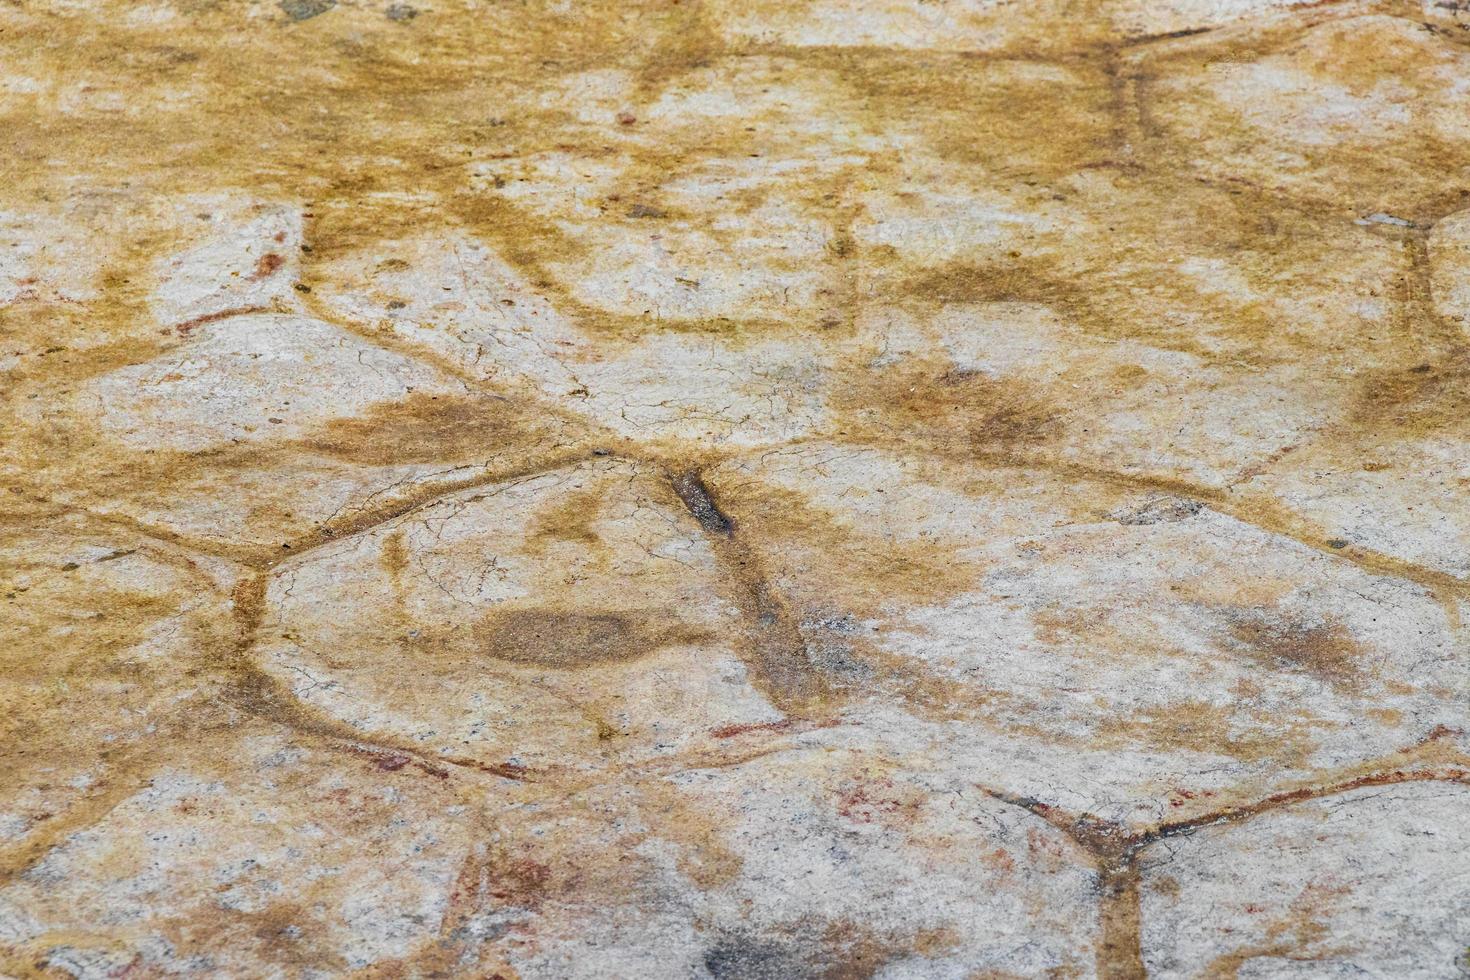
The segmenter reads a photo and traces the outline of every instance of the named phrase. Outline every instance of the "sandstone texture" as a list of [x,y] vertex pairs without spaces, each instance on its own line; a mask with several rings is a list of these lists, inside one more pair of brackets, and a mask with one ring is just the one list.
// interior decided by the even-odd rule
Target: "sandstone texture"
[[774,980],[1470,978],[1470,5],[1456,0],[12,0],[0,10],[0,799],[0,976]]

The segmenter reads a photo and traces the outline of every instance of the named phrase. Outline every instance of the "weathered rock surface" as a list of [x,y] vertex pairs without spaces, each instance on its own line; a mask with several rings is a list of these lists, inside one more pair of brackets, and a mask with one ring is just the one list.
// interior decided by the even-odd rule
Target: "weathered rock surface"
[[1469,972],[1470,581],[1470,9],[1431,0],[642,0],[580,3],[39,0],[0,8],[0,716],[0,975],[19,977],[883,978],[1458,977]]
[[1157,843],[1142,858],[1143,956],[1153,976],[1185,976],[1219,970],[1259,976],[1326,976],[1374,974],[1408,977],[1452,977],[1466,968],[1463,922],[1470,909],[1470,872],[1466,860],[1468,786],[1432,782],[1359,789],[1279,808],[1238,824],[1225,823]]

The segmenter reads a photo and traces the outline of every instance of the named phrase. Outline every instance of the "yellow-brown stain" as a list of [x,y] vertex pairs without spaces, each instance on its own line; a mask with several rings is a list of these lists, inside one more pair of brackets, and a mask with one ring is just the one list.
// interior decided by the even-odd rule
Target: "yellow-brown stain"
[[1239,618],[1229,624],[1230,633],[1247,655],[1275,668],[1302,672],[1333,684],[1351,686],[1359,679],[1363,651],[1342,624],[1332,623],[1322,624],[1252,618]]
[[303,447],[313,452],[366,465],[388,465],[427,462],[450,462],[494,457],[509,450],[538,447],[556,436],[555,416],[521,402],[490,396],[456,398],[415,393],[399,402],[377,405],[361,415],[331,420],[321,427],[320,433],[303,440]]
[[610,611],[580,612],[574,609],[548,607],[500,609],[475,622],[473,629],[475,640],[487,657],[516,664],[564,669],[625,662],[643,657],[673,645],[696,644],[711,638],[708,631],[682,626],[670,610]]
[[[1463,167],[1463,149],[1420,131],[1382,147],[1311,150],[1299,169],[1323,175],[1318,186],[1278,184],[1268,168],[1223,176],[1198,165],[1182,120],[1201,119],[1240,147],[1260,145],[1260,132],[1187,82],[1213,65],[1295,57],[1312,78],[1366,98],[1379,80],[1420,56],[1407,41],[1368,51],[1329,23],[1335,4],[1264,29],[1126,43],[1084,2],[1030,37],[984,53],[793,45],[733,39],[701,2],[433,6],[399,21],[364,3],[295,22],[276,6],[188,1],[126,17],[130,4],[11,6],[0,39],[7,72],[26,79],[0,101],[8,157],[0,210],[34,214],[99,248],[93,297],[70,301],[33,289],[1,307],[0,481],[8,489],[98,503],[203,497],[290,459],[375,467],[497,461],[491,471],[432,485],[317,526],[281,502],[257,501],[248,513],[258,541],[199,541],[121,510],[105,521],[120,543],[178,573],[164,593],[117,584],[90,566],[44,568],[20,591],[0,568],[5,618],[6,768],[22,772],[50,754],[92,751],[89,716],[128,712],[139,689],[192,691],[143,744],[106,749],[100,781],[0,859],[7,880],[144,788],[159,769],[229,755],[196,735],[250,716],[382,773],[525,775],[468,759],[427,757],[407,738],[372,736],[305,704],[253,662],[250,649],[265,618],[266,570],[459,489],[549,469],[614,443],[634,454],[715,464],[732,449],[615,439],[567,405],[487,383],[426,348],[367,323],[343,322],[322,303],[337,258],[420,234],[466,233],[487,243],[607,357],[657,331],[699,332],[735,350],[763,338],[851,340],[857,306],[874,296],[927,314],[952,304],[1038,303],[1084,337],[1188,353],[1207,365],[1258,368],[1309,359],[1326,376],[1353,367],[1348,409],[1309,438],[1344,470],[1393,471],[1395,445],[1430,436],[1463,439],[1470,398],[1464,336],[1429,312],[1421,231],[1467,200],[1439,176]],[[159,323],[151,308],[162,262],[190,245],[169,202],[220,193],[291,204],[306,223],[302,254],[263,253],[250,274],[263,281],[297,260],[303,308],[373,342],[429,361],[470,388],[462,397],[419,394],[324,424],[287,445],[131,451],[106,440],[93,419],[66,416],[67,399],[84,383],[125,365],[183,357],[220,315]],[[785,714],[829,719],[857,696],[890,695],[931,719],[1008,717],[1016,705],[997,693],[967,694],[856,636],[824,661],[805,619],[823,607],[863,620],[893,602],[941,603],[971,587],[984,569],[919,541],[881,541],[794,492],[729,488],[711,476],[713,494],[737,524],[733,538],[710,542],[743,623],[735,640],[761,691]],[[1133,490],[1174,493],[1373,573],[1406,578],[1441,598],[1456,629],[1466,581],[1440,569],[1351,545],[1276,501],[1170,473],[1114,470],[1055,452],[1082,424],[1068,387],[962,371],[935,357],[892,371],[869,370],[866,351],[834,364],[833,428],[843,440],[987,466],[1025,465],[1083,488],[1080,510],[1102,511]],[[763,205],[787,207],[827,237],[820,258],[780,266],[820,274],[810,310],[669,320],[602,307],[577,290],[577,276],[609,227],[626,236],[698,231],[729,248]],[[470,630],[485,660],[554,671],[631,663],[665,648],[724,640],[683,624],[678,610],[582,608],[551,588],[536,606],[499,610]],[[457,933],[480,910],[618,895],[635,839],[599,851],[592,867],[570,868],[571,831],[546,844],[473,851],[463,860],[437,951],[400,969],[455,970]],[[874,194],[917,206],[915,159],[990,188],[1066,229],[936,258],[861,239]],[[1185,700],[1153,713],[1096,725],[1093,745],[1180,749],[1295,764],[1311,756],[1312,719],[1282,719],[1269,736],[1240,736],[1228,709]],[[1342,624],[1252,616],[1244,594],[1220,613],[1223,638],[1254,668],[1306,675],[1346,691],[1363,686],[1366,654]],[[224,922],[204,915],[188,929],[208,942],[255,942],[282,968],[340,966],[337,954],[287,933],[317,913],[285,902]],[[1102,858],[1103,977],[1141,977],[1136,869],[1113,849]],[[830,978],[867,977],[907,949],[934,955],[960,942],[944,930],[903,938],[836,923],[821,936]],[[681,829],[679,870],[705,889],[732,882],[742,870],[714,818],[646,789]],[[527,527],[531,554],[599,553],[597,493],[568,495]],[[795,176],[735,189],[716,206],[676,205],[670,186],[714,164],[760,159],[794,163]],[[552,155],[616,171],[610,189],[560,210],[539,199],[528,159]],[[1207,964],[1207,976],[1233,977],[1251,957],[1289,953],[1323,939],[1310,902],[1273,926],[1269,942]],[[232,613],[180,613],[178,598],[218,588],[170,542],[240,565]],[[746,113],[655,122],[660,99],[714,85],[750,98]],[[758,542],[807,542],[824,562],[822,594],[803,594]],[[1294,314],[1277,298],[1319,305],[1344,288],[1392,310],[1380,324]],[[1209,294],[1171,272],[1180,254],[1224,262],[1243,284],[1238,295]],[[192,660],[148,664],[130,655],[160,622],[178,614]],[[629,84],[595,112],[575,101],[567,80],[600,69],[626,73]],[[1462,780],[1457,752],[1433,738],[1394,761]],[[1151,378],[1145,367],[1084,359],[1071,370],[1122,390]],[[1390,241],[1351,223],[1381,206],[1416,225]],[[1098,634],[1095,618],[1041,615],[1044,640]],[[382,568],[401,588],[410,556],[401,527],[384,537]],[[38,948],[7,954],[5,971],[42,976]],[[823,169],[835,132],[861,161]],[[617,744],[617,726],[588,708],[595,741]],[[810,97],[806,106],[753,99],[782,86]],[[751,2],[747,15],[780,23],[785,4]],[[486,959],[484,975],[514,977],[511,964]],[[1343,779],[1392,781],[1355,769]]]

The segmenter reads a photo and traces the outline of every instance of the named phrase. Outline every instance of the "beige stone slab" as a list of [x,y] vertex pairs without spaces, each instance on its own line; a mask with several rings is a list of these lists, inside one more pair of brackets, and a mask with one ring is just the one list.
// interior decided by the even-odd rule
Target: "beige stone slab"
[[178,977],[796,980],[1139,980],[1144,977],[1454,977],[1465,971],[1462,789],[1470,771],[1470,333],[1470,11],[1463,0],[30,0],[0,5],[0,975],[26,980]]
[[1140,61],[1148,122],[1167,149],[1200,176],[1275,190],[1313,202],[1320,208],[1427,224],[1448,210],[1460,210],[1457,184],[1463,180],[1464,153],[1470,131],[1458,106],[1463,99],[1467,52],[1413,17],[1371,14],[1286,29],[1255,50],[1218,58],[1208,42]]
[[76,517],[38,510],[0,529],[3,576],[0,580],[0,641],[8,653],[0,690],[4,714],[0,819],[4,874],[10,874],[88,824],[137,787],[147,758],[174,753],[184,718],[217,695],[228,679],[219,663],[236,639],[230,599],[241,569]]
[[144,974],[202,973],[326,975],[408,959],[429,945],[449,906],[472,829],[451,787],[440,780],[395,776],[393,757],[363,758],[293,741],[264,726],[237,725],[191,736],[190,752],[156,760],[141,783],[0,890],[0,920],[8,947],[46,971],[100,977],[125,969]]
[[1004,466],[956,465],[837,444],[813,444],[722,465],[707,474],[709,486],[759,560],[772,592],[784,598],[800,639],[789,655],[825,691],[832,712],[852,724],[831,730],[830,738],[940,756],[991,788],[1141,828],[1266,796],[1328,774],[1378,765],[1463,734],[1465,650],[1455,604],[1445,605],[1424,585],[1375,572],[1252,521],[1250,511],[1223,512],[1210,502],[1066,474]]
[[1143,954],[1151,976],[1204,976],[1221,969],[1241,976],[1322,977],[1374,974],[1410,977],[1452,976],[1465,968],[1464,920],[1470,905],[1465,840],[1470,792],[1463,783],[1408,783],[1354,790],[1287,806],[1243,821],[1204,828],[1153,844],[1142,858]]
[[473,485],[545,460],[583,453],[583,433],[557,412],[491,391],[475,390],[434,364],[389,350],[319,318],[297,313],[227,313],[190,327],[185,336],[144,359],[131,349],[95,361],[82,357],[21,375],[7,406],[8,428],[18,436],[0,450],[0,462],[16,491],[83,506],[157,533],[250,562],[272,559],[306,542],[329,538],[460,486]]
[[709,544],[666,481],[635,464],[601,460],[456,493],[356,537],[341,539],[279,566],[270,576],[258,638],[248,656],[307,706],[330,714],[353,729],[392,737],[430,752],[515,768],[585,770],[632,764],[716,739],[720,730],[784,720],[753,684],[734,644],[740,622]]

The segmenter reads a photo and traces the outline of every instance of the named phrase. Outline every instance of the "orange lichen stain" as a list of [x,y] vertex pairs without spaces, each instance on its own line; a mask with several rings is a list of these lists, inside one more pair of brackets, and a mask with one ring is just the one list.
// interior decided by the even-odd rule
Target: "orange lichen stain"
[[1383,708],[1373,708],[1365,712],[1368,716],[1387,726],[1396,727],[1403,723],[1404,717],[1403,712],[1395,709]]
[[999,379],[977,372],[936,366],[928,370],[882,369],[867,379],[859,377],[837,397],[837,404],[851,414],[847,425],[857,433],[885,440],[916,441],[932,451],[958,452],[1010,450],[1043,446],[1062,433],[1064,410],[1056,406],[1041,388],[1020,379]]
[[1370,369],[1359,382],[1358,394],[1347,422],[1352,431],[1405,437],[1461,425],[1470,414],[1470,351],[1459,349],[1438,364],[1420,363],[1406,369],[1389,371]]
[[[1345,943],[1324,923],[1333,913],[1336,901],[1352,893],[1350,886],[1314,882],[1308,884],[1277,916],[1265,924],[1264,941],[1247,944],[1217,956],[1204,966],[1200,976],[1213,980],[1236,980],[1242,967],[1251,960],[1264,957],[1290,956],[1293,961],[1325,960],[1353,952],[1354,946]],[[1257,907],[1252,914],[1259,914],[1266,909]]]
[[898,784],[888,777],[854,779],[839,789],[836,800],[836,812],[844,818],[855,823],[876,824],[897,830],[910,826],[925,802],[926,796],[915,787]]
[[403,573],[408,568],[409,558],[405,543],[405,529],[399,526],[385,537],[378,561],[390,577],[396,588]]
[[720,727],[710,731],[710,736],[717,739],[725,739],[756,732],[780,732],[792,729],[793,723],[789,718],[775,722],[734,724]]
[[603,514],[604,495],[599,488],[587,488],[559,495],[550,503],[538,509],[528,527],[527,553],[538,556],[544,556],[550,548],[560,544],[569,545],[584,553],[607,559],[609,551],[595,525],[605,518]]
[[1106,857],[1101,861],[1099,887],[1101,902],[1099,912],[1100,941],[1097,947],[1095,961],[1097,975],[1104,980],[1141,980],[1148,975],[1143,964],[1140,939],[1142,925],[1139,895],[1139,874],[1132,860],[1117,861]]
[[553,870],[550,865],[529,857],[509,857],[492,865],[488,895],[507,903],[524,906],[533,906],[539,903],[553,877]]
[[[1037,638],[1046,644],[1065,644],[1083,641],[1096,645],[1104,639],[1106,626],[1111,617],[1110,611],[1104,608],[1092,607],[1069,608],[1049,607],[1036,610],[1031,615]],[[1123,652],[1134,648],[1134,644],[1122,643]]]
[[[0,37],[9,64],[70,99],[14,89],[3,104],[10,157],[0,211],[67,199],[85,216],[84,239],[129,239],[99,265],[95,298],[52,302],[34,275],[0,312],[0,342],[29,351],[3,377],[48,400],[94,375],[175,353],[202,325],[258,307],[160,324],[150,308],[159,264],[181,246],[172,218],[146,203],[225,191],[295,203],[307,224],[302,279],[317,287],[335,257],[431,229],[480,237],[612,357],[624,341],[667,329],[700,333],[736,347],[762,337],[851,336],[851,309],[872,293],[930,312],[947,303],[1045,303],[1083,335],[1188,352],[1209,364],[1289,362],[1297,352],[1341,351],[1361,374],[1344,423],[1321,434],[1346,465],[1383,473],[1400,437],[1461,432],[1470,405],[1463,354],[1442,350],[1422,365],[1375,361],[1405,344],[1403,318],[1367,329],[1309,316],[1311,272],[1372,243],[1340,235],[1338,205],[1303,210],[1247,171],[1207,188],[1192,166],[1190,141],[1170,137],[1158,83],[1192,65],[1241,64],[1300,43],[1300,26],[1195,39],[1131,62],[1084,5],[998,55],[866,47],[846,49],[731,41],[701,4],[464,5],[393,20],[371,5],[344,5],[296,23],[268,5],[172,4],[138,18],[130,5],[102,3],[86,16],[17,6]],[[963,718],[1017,705],[925,673],[855,636],[818,644],[803,632],[803,609],[832,605],[862,620],[889,602],[941,603],[973,585],[982,570],[927,542],[894,542],[790,494],[716,487],[750,541],[712,544],[745,623],[740,641],[756,686],[796,716],[829,714],[858,692],[902,698],[917,711]],[[137,691],[168,691],[163,666],[130,654],[175,614],[201,658],[187,682],[209,692],[215,673],[232,679],[230,705],[327,744],[363,734],[306,707],[248,663],[249,636],[263,618],[260,580],[236,593],[241,630],[196,623],[160,595],[92,581],[51,610],[51,581],[20,592],[19,635],[6,666],[28,689],[3,759],[16,772],[95,746],[77,718],[129,715]],[[132,455],[100,445],[86,425],[36,424],[2,449],[36,483],[110,500],[165,492],[203,498],[241,473],[311,456],[361,466],[484,461],[512,449],[533,458],[590,436],[544,402],[484,386],[463,397],[420,395],[329,424],[286,446]],[[588,226],[648,236],[762,213],[786,208],[804,228],[822,228],[823,308],[799,316],[693,317],[674,324],[600,308],[565,273],[597,248]],[[1070,391],[1033,381],[1001,380],[930,361],[888,373],[838,363],[854,380],[830,397],[842,438],[966,460],[1024,455],[1086,485],[1089,499],[1153,479],[1069,468],[1053,448],[1076,423]],[[962,258],[936,260],[861,241],[852,225],[873,216],[855,198],[896,187],[933,160],[997,188],[1066,230],[1052,253],[966,242]],[[483,656],[531,670],[624,665],[670,645],[725,640],[681,625],[677,609],[579,610],[550,588],[544,605],[499,611],[472,627]],[[542,847],[472,854],[461,869],[427,973],[466,970],[459,938],[484,910],[619,894],[634,840],[618,840],[575,868],[576,833]],[[1170,747],[1295,763],[1310,750],[1311,718],[1273,724],[1271,742],[1236,735],[1228,709],[1186,702],[1098,730],[1088,744]],[[1342,625],[1236,615],[1221,630],[1235,652],[1265,670],[1306,675],[1346,688],[1363,683],[1364,653]],[[1454,201],[1424,184],[1454,169],[1453,149],[1418,133],[1385,153],[1312,151],[1297,169],[1339,168],[1409,201],[1417,218]],[[250,936],[280,968],[341,966],[338,954],[311,946],[315,913],[284,904],[229,918],[192,913],[187,933],[223,943]],[[805,99],[654,131],[670,102],[722,73],[752,73]],[[964,938],[941,929],[905,938],[835,924],[824,940],[826,977],[868,977],[908,949],[936,955]],[[153,761],[136,759],[109,748],[109,772],[74,814],[37,814],[47,836],[5,857],[9,874],[143,786]],[[682,871],[702,887],[717,887],[740,872],[715,816],[647,794],[670,813]],[[1315,41],[1306,69],[1366,97],[1410,47],[1370,52],[1347,33]],[[763,154],[785,165],[782,191],[739,187],[710,208],[672,202],[675,184],[706,167]],[[1136,882],[1121,872],[1103,880],[1104,934],[1134,941],[1099,953],[1100,974],[1138,976]],[[617,172],[604,218],[578,223],[588,198],[557,194],[522,163],[551,160]],[[1282,510],[1165,478],[1158,484],[1327,551],[1329,539]],[[590,498],[574,494],[536,517],[531,548],[598,548]],[[449,783],[447,768],[390,743],[353,752],[372,777]],[[843,802],[853,820],[903,822],[914,801],[883,782],[854,787]],[[1207,293],[1171,267],[1188,257],[1234,262],[1238,294]],[[566,81],[626,71],[632,82],[589,114]],[[1339,557],[1464,595],[1464,585],[1352,547]],[[1096,615],[1049,612],[1038,619],[1049,643],[1097,630]],[[1305,909],[1262,949],[1288,953],[1322,937]],[[810,130],[816,118],[862,138],[847,164]],[[387,534],[380,559],[390,577],[408,571],[403,531]],[[1362,272],[1360,300],[1404,301],[1382,285],[1397,268]],[[300,531],[288,506],[256,505],[252,524]],[[1149,380],[1144,367],[1103,363],[1108,384],[1125,389]],[[825,581],[808,596],[782,591],[819,557]],[[352,533],[396,516],[390,507],[343,520],[331,533]],[[1422,756],[1450,759],[1456,730],[1429,734]],[[1252,128],[1220,111],[1220,129],[1245,146],[1259,145]],[[188,730],[162,726],[151,741],[188,755]],[[784,722],[714,728],[714,739],[784,730]],[[287,259],[271,251],[255,262],[254,279],[278,275]],[[484,952],[476,975],[511,978],[515,970]],[[1112,181],[1090,204],[1078,172]],[[453,761],[518,780],[518,765]],[[268,567],[275,544],[230,555]],[[317,289],[290,299],[326,317]],[[1299,305],[1286,313],[1260,298],[1284,291]],[[785,6],[753,4],[755,15],[779,23]],[[1011,717],[1005,730],[1063,737]],[[1223,978],[1257,951],[1211,965]],[[1235,605],[1269,598],[1243,585]]]
[[[197,316],[181,322],[174,326],[175,332],[182,337],[188,337],[192,331],[202,326],[236,316],[268,311],[267,307],[252,306],[233,308]],[[176,380],[183,376],[170,374],[165,376],[163,380]]]
[[1158,874],[1150,877],[1148,886],[1151,890],[1170,897],[1178,896],[1181,892],[1180,882],[1173,876],[1166,874]]
[[735,881],[744,867],[744,859],[727,843],[727,829],[723,821],[710,807],[697,805],[673,786],[663,781],[656,781],[639,786],[640,806],[650,814],[658,817],[660,829],[658,836],[674,845],[679,872],[702,888],[717,888]]
[[341,952],[333,949],[323,940],[327,925],[325,912],[306,903],[276,900],[260,910],[233,910],[235,914],[220,917],[216,929],[201,928],[202,923],[191,923],[191,929],[212,933],[211,942],[234,944],[248,942],[258,950],[262,960],[288,970],[345,969],[347,964]]
[[820,980],[870,980],[887,965],[911,953],[934,956],[958,945],[958,940],[951,928],[929,928],[910,933],[880,931],[865,923],[847,919],[828,924],[821,932],[815,958],[819,963],[809,975]]
[[819,62],[843,71],[867,100],[869,124],[876,128],[918,123],[924,140],[938,158],[967,167],[992,168],[1008,175],[1052,177],[1108,161],[1113,152],[1112,94],[1103,64],[1074,61],[1065,66],[1034,61],[979,58],[960,53],[932,52],[927,70],[915,72],[911,52],[888,49],[856,50],[819,52]]
[[824,596],[807,597],[815,604],[829,604],[860,620],[876,613],[884,602],[900,599],[940,603],[972,586],[980,571],[975,565],[956,560],[954,553],[936,550],[926,542],[873,536],[869,527],[859,526],[846,517],[814,503],[804,495],[774,486],[740,480],[737,472],[727,475],[717,472],[710,475],[713,490],[738,527],[748,527],[747,535],[767,545],[763,549],[781,558],[782,567],[770,570],[784,575],[786,562],[802,560],[807,542],[819,543],[828,572],[823,578]]
[[267,278],[279,269],[284,263],[284,258],[277,253],[269,252],[260,257],[250,277],[251,281],[258,281]]
[[608,742],[618,737],[621,733],[618,729],[603,718],[595,715],[592,719],[598,742]]
[[979,853],[978,859],[981,863],[997,872],[1003,876],[1008,875],[1014,871],[1015,865],[1014,859],[1008,852],[1000,847]]

